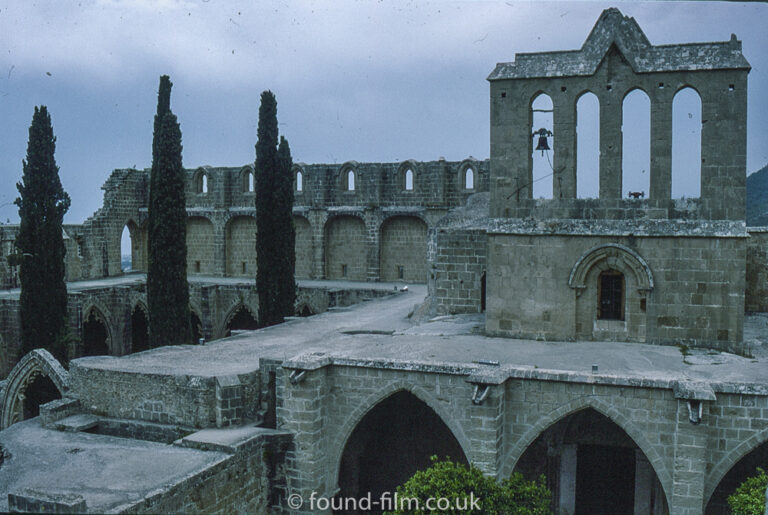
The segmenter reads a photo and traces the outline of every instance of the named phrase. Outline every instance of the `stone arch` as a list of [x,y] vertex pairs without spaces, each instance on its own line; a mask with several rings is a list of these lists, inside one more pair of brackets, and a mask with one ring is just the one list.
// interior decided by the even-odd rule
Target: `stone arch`
[[339,187],[342,192],[352,193],[359,190],[359,179],[358,168],[359,164],[355,161],[348,161],[341,166],[339,170],[338,181]]
[[298,278],[311,278],[312,274],[312,266],[314,253],[313,234],[311,222],[304,215],[294,214],[293,217],[295,232],[295,276]]
[[654,285],[653,275],[647,262],[636,252],[630,248],[620,244],[610,243],[594,247],[582,255],[573,266],[568,282],[569,286],[576,291],[578,297],[587,287],[586,280],[588,272],[598,263],[606,259],[613,264],[623,264],[623,267],[617,265],[617,268],[628,269],[631,273],[640,294],[644,296],[653,289]]
[[427,243],[428,225],[424,219],[418,216],[410,215],[392,215],[383,220],[379,229],[380,235],[380,277],[382,281],[396,281],[400,280],[408,282],[425,283],[427,275]]
[[244,193],[253,193],[255,190],[255,177],[253,167],[249,165],[247,165],[240,169],[240,177],[241,191]]
[[237,215],[230,218],[226,223],[225,230],[226,254],[226,276],[250,276],[255,277],[257,270],[256,242],[257,238],[257,221],[255,217],[246,215]]
[[600,123],[600,100],[598,95],[587,88],[575,97],[576,125],[576,190],[577,198],[599,198],[599,193]]
[[405,161],[404,161],[399,165],[396,176],[399,191],[406,192],[412,192],[416,190],[418,174],[418,166],[416,161],[410,159]]
[[[479,180],[479,171],[480,163],[472,157],[469,157],[461,162],[458,169],[457,179],[458,189],[460,191],[475,191],[480,189]],[[471,176],[471,183],[469,179]]]
[[[112,346],[114,331],[111,322],[111,315],[104,305],[94,299],[89,302],[83,310],[83,315],[81,328],[82,340],[82,356],[98,355],[100,354],[93,354],[87,349],[91,346],[91,342],[86,342],[87,336],[86,332],[90,329],[89,324],[92,318],[94,323],[99,323],[103,326],[105,333],[105,339],[103,344],[106,348],[108,354],[113,352]],[[99,350],[97,342],[92,342],[97,345],[93,350]]]
[[651,96],[641,87],[635,86],[628,89],[622,98],[621,109],[621,171],[622,175],[621,183],[622,191],[620,197],[630,197],[629,193],[642,193],[646,199],[650,194],[651,132],[651,117],[652,105]]
[[331,482],[327,491],[337,491],[337,485],[343,455],[345,447],[354,430],[367,415],[382,402],[400,392],[408,392],[429,407],[446,426],[456,439],[465,457],[470,458],[471,444],[463,429],[445,410],[434,396],[424,389],[414,384],[398,380],[390,383],[361,401],[349,412],[349,416],[336,434],[329,448],[329,467],[330,473],[327,479]]
[[306,185],[307,175],[304,163],[295,163],[292,168],[293,178],[294,180],[293,185],[293,189],[296,194],[302,194],[306,189]]
[[21,420],[24,394],[30,384],[40,375],[48,376],[63,397],[69,391],[69,378],[68,373],[54,357],[46,349],[35,349],[24,356],[11,371],[0,398],[0,429],[4,429]]
[[366,280],[367,272],[368,233],[364,219],[355,213],[347,213],[328,217],[324,227],[325,241],[325,275],[327,279],[341,279],[362,281]]
[[741,442],[740,444],[718,461],[707,475],[704,484],[704,506],[707,506],[719,484],[725,477],[728,472],[742,459],[762,445],[768,443],[768,426],[762,430],[754,433],[748,438]]
[[131,353],[144,351],[150,348],[148,331],[149,327],[149,311],[146,303],[142,300],[138,300],[132,304],[131,313]]
[[147,244],[147,237],[146,230],[139,225],[132,216],[130,217],[122,224],[117,245],[119,249],[118,254],[120,262],[120,271],[124,272],[122,265],[123,247],[123,237],[127,229],[129,240],[129,249],[131,260],[130,271],[139,271],[146,270],[148,245]]
[[582,396],[566,403],[551,411],[545,416],[541,417],[505,452],[499,472],[499,477],[508,477],[514,470],[516,464],[528,447],[547,429],[563,419],[582,410],[590,408],[608,418],[627,434],[645,455],[661,484],[668,504],[672,496],[672,480],[671,473],[666,466],[664,459],[657,449],[649,442],[641,428],[636,426],[630,418],[608,403],[594,396]]
[[206,194],[210,192],[212,184],[211,183],[211,175],[209,170],[204,167],[200,167],[195,170],[193,177],[193,189],[194,193],[201,194]]
[[[529,159],[529,188],[532,198],[542,198],[551,199],[554,195],[554,173],[552,169],[552,155],[546,153],[548,152],[553,154],[556,142],[554,136],[554,116],[555,104],[551,95],[542,90],[534,94],[530,99],[528,106],[529,149],[528,153]],[[535,150],[543,137],[547,139],[549,150]]]
[[231,303],[230,307],[226,312],[225,316],[223,316],[215,334],[220,338],[226,337],[229,330],[229,325],[240,310],[243,309],[247,310],[253,319],[258,323],[258,308],[250,305],[242,299],[237,299]]

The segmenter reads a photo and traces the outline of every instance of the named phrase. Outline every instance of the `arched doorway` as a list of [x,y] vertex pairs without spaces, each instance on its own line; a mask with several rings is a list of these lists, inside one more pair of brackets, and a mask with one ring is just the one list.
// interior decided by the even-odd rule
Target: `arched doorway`
[[131,330],[132,352],[141,352],[149,349],[148,319],[145,310],[141,306],[137,304],[132,311],[131,320]]
[[757,475],[756,469],[761,466],[764,470],[768,469],[768,442],[764,442],[737,462],[725,475],[718,484],[708,502],[705,511],[706,515],[729,515],[731,511],[727,503],[727,497],[733,493],[743,481],[750,477]]
[[257,319],[252,314],[249,309],[241,305],[231,316],[226,328],[225,336],[231,336],[234,331],[253,330],[258,329],[259,325]]
[[102,315],[98,314],[94,308],[88,314],[83,324],[83,356],[88,356],[109,355],[109,350],[108,343],[109,333]]
[[382,492],[394,492],[397,486],[403,484],[417,471],[429,467],[431,456],[436,455],[441,458],[449,457],[454,461],[468,464],[467,459],[458,441],[444,422],[430,407],[408,391],[399,391],[385,399],[370,410],[354,429],[347,440],[342,454],[338,478],[341,497],[361,498],[371,492],[373,499],[379,498]]
[[515,471],[520,472],[528,479],[533,479],[544,473],[547,478],[547,486],[553,494],[553,507],[556,512],[590,515],[597,513],[644,513],[656,515],[665,514],[669,512],[661,483],[646,456],[624,430],[606,416],[591,408],[586,408],[565,417],[546,429],[524,452],[515,466]]

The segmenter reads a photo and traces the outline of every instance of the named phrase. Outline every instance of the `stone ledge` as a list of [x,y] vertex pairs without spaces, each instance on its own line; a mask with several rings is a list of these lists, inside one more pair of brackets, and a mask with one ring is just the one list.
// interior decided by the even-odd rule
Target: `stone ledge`
[[87,511],[87,506],[84,498],[80,495],[68,493],[64,494],[58,494],[29,488],[17,493],[8,493],[8,508],[10,512],[23,513],[56,513],[60,514],[79,513],[83,513]]
[[643,237],[707,237],[730,238],[745,238],[749,237],[745,222],[690,220],[594,220],[572,219],[517,219],[498,218],[489,220],[488,235],[551,235],[574,236],[609,236],[626,237],[630,236]]

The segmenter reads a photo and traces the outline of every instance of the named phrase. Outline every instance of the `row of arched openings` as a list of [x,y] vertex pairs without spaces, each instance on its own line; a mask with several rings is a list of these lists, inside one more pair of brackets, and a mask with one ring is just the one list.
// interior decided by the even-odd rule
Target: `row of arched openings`
[[[701,161],[702,107],[700,96],[693,87],[684,87],[674,95],[672,106],[671,198],[698,198],[701,191]],[[634,89],[624,97],[622,105],[622,154],[621,167],[623,196],[648,198],[650,194],[651,146],[651,103],[647,94],[641,89]],[[580,96],[576,104],[576,198],[600,198],[600,106],[598,98],[594,93],[586,92]],[[567,143],[558,139],[554,129],[554,108],[551,98],[544,92],[534,98],[531,104],[532,164],[532,193],[534,198],[553,198],[554,181],[561,180],[555,172],[551,152],[540,149],[538,132],[541,128],[550,133],[547,142],[550,150],[554,150],[555,145]]]
[[[356,172],[351,169],[345,169],[340,176],[340,181],[341,189],[348,192],[352,192],[356,190]],[[461,173],[463,180],[463,189],[472,191],[475,187],[475,176],[476,172],[472,166],[466,166]],[[415,187],[415,173],[412,168],[407,168],[401,175],[402,182],[401,186],[404,191],[414,191]],[[295,176],[295,188],[297,192],[304,192],[304,176],[303,172],[299,170]]]
[[[210,174],[203,170],[198,170],[193,177],[193,188],[195,193],[202,194],[208,194],[211,187],[211,181]],[[240,174],[240,191],[244,193],[251,193],[255,191],[255,177],[253,171],[246,169]]]
[[[545,474],[551,495],[552,512],[577,514],[614,513],[669,514],[667,495],[653,466],[645,454],[623,428],[597,409],[587,407],[573,412],[551,424],[530,443],[515,464],[514,470],[530,480]],[[431,455],[467,465],[468,459],[457,438],[441,417],[427,404],[411,392],[400,390],[375,405],[362,417],[346,439],[340,458],[338,474],[339,498],[364,498],[370,491],[373,499],[380,499],[383,492],[393,492],[417,471],[429,467]],[[722,479],[708,502],[705,512],[709,515],[729,514],[725,499],[745,478],[755,474],[755,467],[768,460],[768,443],[763,443],[741,458]]]

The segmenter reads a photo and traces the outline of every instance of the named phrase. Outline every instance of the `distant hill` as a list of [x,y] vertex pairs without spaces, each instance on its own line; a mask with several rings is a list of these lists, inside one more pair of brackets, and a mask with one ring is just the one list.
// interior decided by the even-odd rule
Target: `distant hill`
[[764,167],[746,178],[746,218],[748,226],[768,226],[768,164]]

